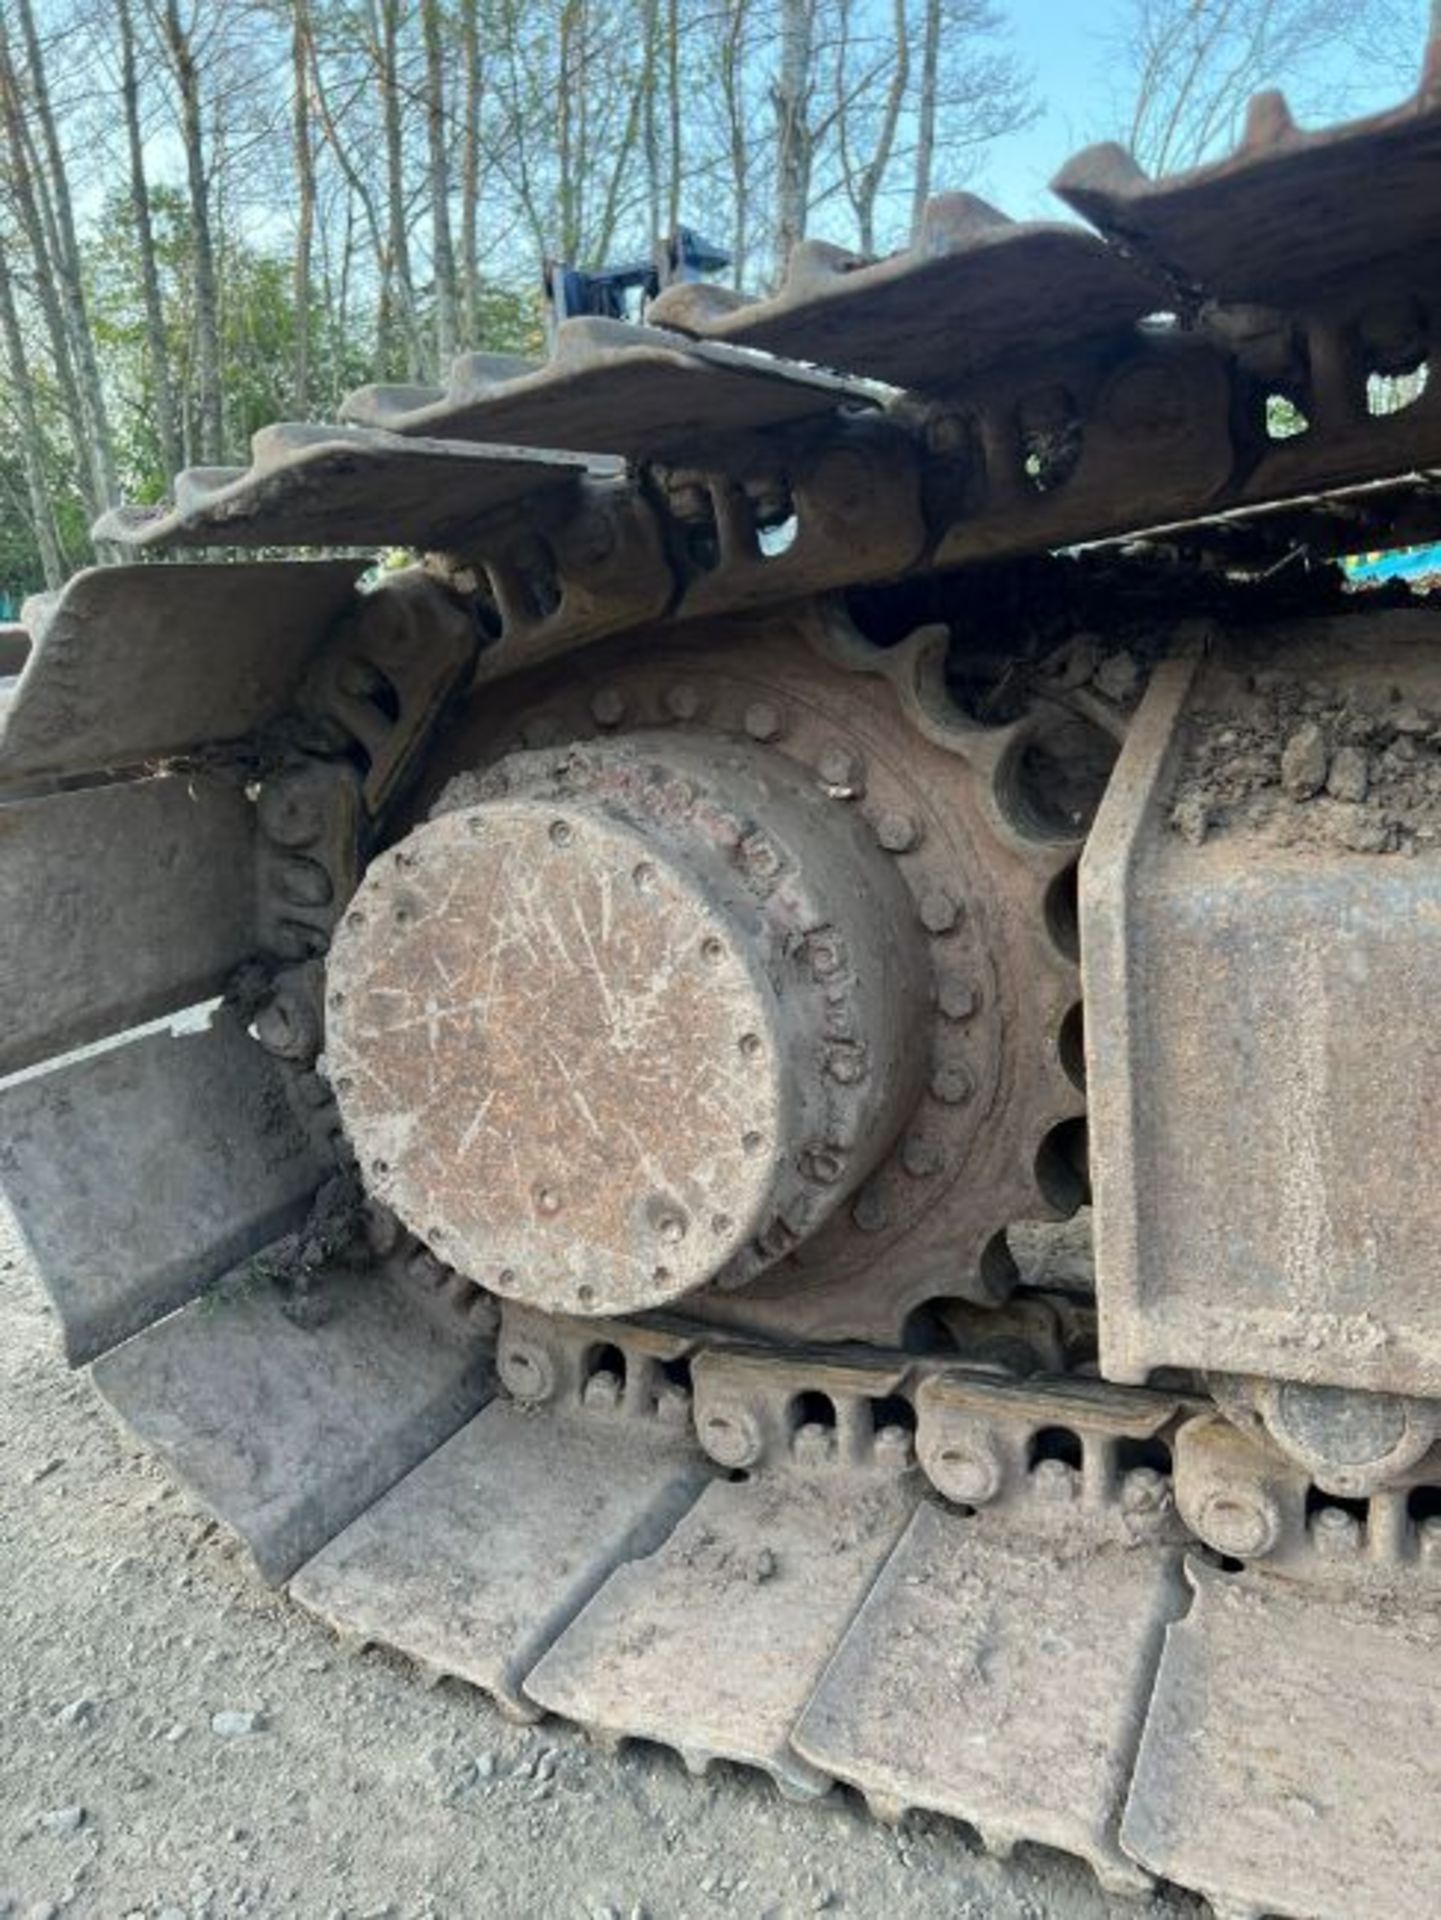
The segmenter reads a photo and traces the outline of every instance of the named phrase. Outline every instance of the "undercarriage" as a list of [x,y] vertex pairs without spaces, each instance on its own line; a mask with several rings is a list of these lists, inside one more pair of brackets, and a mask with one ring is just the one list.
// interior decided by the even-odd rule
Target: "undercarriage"
[[[1441,842],[1441,618],[1399,592],[1349,593],[1334,557],[1441,535],[1441,382],[1428,378],[1441,286],[1433,213],[1441,127],[1431,78],[1395,113],[1308,135],[1267,95],[1230,160],[1154,182],[1109,147],[1077,156],[1057,187],[1092,227],[1011,223],[968,195],[935,200],[912,252],[871,263],[807,242],[772,300],[676,286],[644,326],[568,320],[546,367],[467,355],[444,390],[365,389],[337,425],[268,428],[246,470],[181,474],[172,505],[107,518],[136,561],[83,574],[0,636],[1,1175],[74,1365],[302,1607],[490,1694],[506,1712],[761,1768],[797,1798],[849,1784],[887,1821],[920,1807],[966,1822],[994,1850],[1033,1841],[1082,1855],[1108,1888],[1194,1887],[1223,1915],[1423,1916],[1435,1911],[1441,1362],[1432,1183]],[[376,577],[378,543],[416,558]]]

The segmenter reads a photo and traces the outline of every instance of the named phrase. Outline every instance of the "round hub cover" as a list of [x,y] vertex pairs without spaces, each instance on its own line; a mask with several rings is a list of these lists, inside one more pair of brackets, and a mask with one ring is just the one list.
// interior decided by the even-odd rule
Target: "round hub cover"
[[[693,779],[621,753],[596,759],[588,787],[570,764],[562,788],[502,793],[439,815],[373,863],[338,932],[328,966],[327,1067],[368,1187],[443,1259],[493,1291],[564,1312],[619,1315],[669,1303],[718,1275],[736,1284],[779,1255],[861,1179],[915,1091],[916,1049],[900,1021],[899,1065],[872,1059],[886,1022],[866,1019],[870,1006],[923,1006],[926,987],[908,936],[867,892],[866,871],[832,802],[765,787],[772,814],[764,858]],[[816,906],[801,872],[818,845],[828,849],[852,918],[876,923],[874,941]],[[797,925],[825,930],[822,977]],[[727,770],[744,788],[745,766]]]

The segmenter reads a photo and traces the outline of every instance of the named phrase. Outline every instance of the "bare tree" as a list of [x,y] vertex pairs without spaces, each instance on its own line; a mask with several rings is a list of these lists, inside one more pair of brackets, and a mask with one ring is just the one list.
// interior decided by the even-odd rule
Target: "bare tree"
[[63,583],[65,570],[43,458],[44,440],[35,400],[35,389],[27,356],[4,241],[0,237],[0,338],[5,350],[5,368],[19,418],[22,460],[31,518],[46,587],[53,590]]
[[18,0],[18,9],[28,68],[28,87],[41,137],[43,156],[42,180],[52,220],[52,261],[80,391],[96,500],[108,507],[117,497],[114,456],[106,405],[87,308],[67,165],[57,130],[43,54],[30,0]]
[[1118,134],[1144,167],[1157,174],[1195,165],[1233,143],[1239,134],[1248,97],[1261,89],[1285,85],[1300,105],[1335,105],[1324,97],[1336,84],[1331,68],[1336,52],[1354,44],[1367,0],[1131,0],[1116,49],[1125,91],[1117,114]]
[[457,342],[457,292],[455,259],[451,227],[449,135],[446,112],[445,77],[448,63],[444,27],[439,0],[420,0],[425,50],[425,94],[432,243],[431,248],[434,288],[436,352],[442,375],[455,353]]
[[127,144],[129,196],[138,252],[157,437],[167,473],[179,470],[183,459],[157,257],[140,106],[140,83],[133,15],[130,0],[117,0],[117,19],[120,32],[120,89]]
[[206,162],[201,77],[194,41],[195,17],[183,19],[179,0],[164,0],[161,31],[179,101],[179,125],[184,154],[190,219],[197,343],[198,398],[195,453],[202,464],[218,464],[224,455],[224,427],[221,367],[219,288],[211,210],[210,184]]
[[291,37],[292,131],[298,201],[293,280],[295,312],[294,399],[296,413],[303,417],[309,406],[311,351],[312,264],[316,220],[317,186],[311,108],[311,78],[313,34],[310,0],[292,0]]

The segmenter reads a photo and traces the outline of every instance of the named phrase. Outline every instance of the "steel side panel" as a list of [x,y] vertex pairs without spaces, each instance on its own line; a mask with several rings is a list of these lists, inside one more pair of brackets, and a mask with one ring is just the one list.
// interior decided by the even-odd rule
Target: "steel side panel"
[[801,1719],[793,1740],[804,1757],[887,1806],[924,1808],[967,1821],[994,1846],[1030,1839],[1088,1857],[1108,1886],[1135,1885],[1140,1878],[1117,1844],[1117,1828],[1167,1622],[1186,1604],[1177,1552],[1066,1538],[1008,1531],[989,1513],[967,1519],[928,1503],[920,1508],[848,1632]]
[[502,1398],[496,1400],[295,1574],[290,1591],[299,1602],[341,1632],[391,1646],[428,1667],[481,1687],[514,1714],[535,1716],[521,1689],[527,1672],[619,1564],[658,1547],[700,1492],[709,1473],[688,1437],[633,1418],[539,1413]]
[[1102,1369],[1108,1378],[1139,1383],[1157,1366],[1191,1367],[1427,1395],[1441,1394],[1441,1296],[1433,1284],[1441,1198],[1419,1171],[1433,1160],[1441,1047],[1434,1015],[1435,982],[1441,975],[1441,863],[1433,854],[1404,858],[1282,849],[1239,834],[1194,847],[1171,829],[1167,813],[1189,668],[1176,662],[1159,673],[1134,726],[1082,864],[1082,929]]
[[1415,1920],[1435,1912],[1441,1875],[1441,1714],[1435,1622],[1424,1636],[1350,1615],[1320,1591],[1254,1574],[1231,1580],[1197,1566],[1189,1570],[1197,1593],[1188,1617],[1170,1627],[1121,1834],[1126,1850],[1155,1873],[1208,1894],[1221,1910],[1293,1916],[1298,1920]]
[[4,982],[5,1010],[0,1029],[0,1073],[7,1073],[210,996],[256,944],[255,811],[239,788],[204,779],[175,777],[98,787],[0,805],[0,982]]
[[618,1570],[531,1674],[525,1690],[541,1707],[610,1734],[643,1738],[676,1748],[694,1767],[722,1757],[766,1769],[784,1786],[799,1793],[824,1791],[830,1778],[794,1753],[789,1735],[827,1660],[903,1529],[918,1496],[913,1479],[775,1469],[748,1483],[712,1484],[656,1554]]
[[34,622],[33,645],[0,734],[0,785],[29,777],[135,766],[206,743],[236,740],[285,710],[308,662],[336,617],[351,602],[364,562],[347,560],[216,565],[141,565],[94,569],[76,576]]
[[104,1356],[92,1369],[97,1387],[128,1427],[153,1450],[199,1502],[243,1539],[265,1579],[280,1582],[474,1414],[492,1391],[488,1350],[472,1336],[442,1334],[407,1291],[377,1274],[339,1272],[324,1280],[325,1318],[302,1327],[286,1316],[284,1297],[264,1280],[224,1287]]
[[204,1032],[154,1032],[0,1087],[0,1181],[53,1302],[69,1360],[78,1365],[181,1304],[237,1262],[300,1222],[323,1174],[287,1102],[276,1065],[227,1014]]

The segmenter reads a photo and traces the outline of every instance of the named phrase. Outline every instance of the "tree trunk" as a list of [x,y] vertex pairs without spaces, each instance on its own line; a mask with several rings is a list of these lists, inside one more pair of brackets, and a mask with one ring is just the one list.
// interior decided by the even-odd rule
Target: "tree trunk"
[[422,23],[426,61],[426,104],[437,359],[442,380],[457,350],[457,295],[455,259],[450,218],[450,179],[444,85],[445,73],[445,48],[439,0],[422,0]]
[[673,233],[679,224],[681,215],[682,156],[683,152],[680,92],[680,26],[678,12],[678,0],[668,0],[666,41],[669,118],[669,169],[668,228]]
[[749,146],[744,89],[746,66],[746,33],[748,0],[729,0],[728,16],[724,32],[720,68],[726,115],[728,155],[732,182],[731,276],[735,288],[743,290],[749,250]]
[[88,512],[96,516],[103,508],[95,493],[92,465],[87,457],[86,424],[65,324],[56,290],[54,265],[36,192],[21,101],[3,21],[0,15],[0,117],[3,121],[10,162],[10,187],[30,253],[34,285],[51,351],[57,384],[80,475],[82,492]]
[[164,18],[166,42],[181,104],[181,132],[185,158],[192,233],[197,342],[198,406],[198,457],[202,464],[219,464],[223,458],[224,437],[218,285],[208,183],[204,155],[200,79],[190,32],[181,22],[178,0],[166,0]]
[[161,456],[168,475],[173,476],[184,462],[178,424],[144,156],[139,104],[139,86],[130,0],[116,0],[121,37],[121,88],[129,154],[130,196],[140,260],[147,343]]
[[483,84],[477,0],[462,0],[461,33],[465,79],[465,96],[461,166],[460,263],[462,325],[465,344],[472,348],[480,347],[479,324],[478,212],[480,193],[480,127]]
[[308,416],[311,378],[312,265],[316,207],[316,180],[310,109],[310,55],[312,32],[309,0],[292,0],[292,126],[299,200],[294,263],[293,294],[295,311],[294,382],[294,415],[302,420]]
[[30,72],[30,84],[44,148],[56,235],[54,266],[74,358],[88,438],[86,453],[94,474],[96,497],[107,507],[118,499],[112,438],[85,297],[67,170],[51,104],[42,51],[36,30],[30,0],[19,0],[19,16]]
[[919,236],[926,204],[930,197],[936,133],[937,99],[941,30],[941,0],[925,0],[925,15],[920,92],[917,110],[917,135],[911,220],[911,237],[913,241]]
[[783,275],[791,251],[804,236],[809,207],[812,137],[809,119],[813,56],[813,0],[781,0],[780,50],[777,79],[771,92],[777,128],[775,241],[777,278]]
[[404,133],[398,62],[400,0],[379,0],[380,30],[377,39],[377,70],[381,97],[386,163],[388,276],[385,296],[392,313],[398,317],[404,338],[406,375],[413,383],[423,379],[425,372],[416,322],[414,287],[409,246],[404,169]]
[[35,403],[35,390],[27,363],[5,249],[0,245],[0,338],[4,338],[5,360],[20,419],[23,466],[34,531],[46,588],[54,591],[64,583],[65,569],[44,467],[44,445]]

